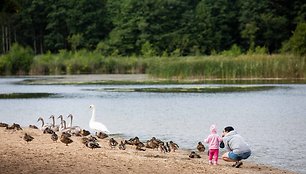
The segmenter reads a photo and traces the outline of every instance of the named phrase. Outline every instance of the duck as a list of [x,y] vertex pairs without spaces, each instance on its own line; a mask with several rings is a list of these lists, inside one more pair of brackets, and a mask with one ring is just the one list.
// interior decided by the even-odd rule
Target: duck
[[140,146],[136,146],[136,150],[141,151],[146,151],[146,149],[144,149]]
[[177,150],[179,147],[177,144],[172,141],[168,142],[170,143],[170,146],[173,151],[174,153],[176,149]]
[[157,149],[158,149],[159,145],[151,139],[152,140],[148,140],[146,143],[146,148]]
[[60,141],[65,144],[66,144],[67,147],[68,145],[69,144],[73,142],[73,140],[72,140],[64,134],[62,134],[60,138]]
[[112,148],[110,149],[114,149],[118,144],[118,142],[113,138],[112,137],[109,141],[109,146]]
[[166,148],[163,142],[161,143],[159,143],[159,148],[161,152],[166,153]]
[[90,135],[90,132],[88,130],[82,129],[80,132],[80,133],[82,136],[86,136]]
[[97,143],[99,142],[93,141],[87,141],[85,145],[87,145],[85,146],[92,149],[97,148],[101,148],[101,146]]
[[0,127],[7,127],[10,126],[6,123],[0,122]]
[[22,130],[21,126],[18,124],[14,123],[10,126],[8,125],[7,124],[6,129],[13,130]]
[[107,138],[109,136],[105,133],[101,132],[97,133],[96,131],[96,136],[101,139]]
[[29,125],[29,128],[36,129],[38,129],[38,127],[34,125]]
[[204,152],[205,150],[205,146],[201,143],[203,142],[198,142],[197,149],[199,152]]
[[89,127],[97,132],[110,133],[110,132],[104,124],[100,122],[97,122],[95,119],[96,115],[95,117],[95,107],[94,105],[90,105],[89,108],[92,109],[92,114],[91,118],[89,122]]
[[136,146],[136,150],[140,151],[144,151],[146,150],[142,148],[145,147],[144,143],[143,143],[139,141],[139,142],[135,144]]
[[30,135],[26,133],[25,133],[23,137],[23,138],[27,143],[33,140],[34,138]]
[[126,149],[125,144],[122,140],[119,145],[119,149],[121,150],[125,150]]
[[58,136],[54,131],[52,135],[51,136],[51,140],[52,138],[53,142],[57,142],[58,138]]
[[55,132],[59,131],[59,129],[60,125],[55,125],[55,117],[56,116],[52,115],[48,118],[51,119],[52,119],[52,123],[50,128]]
[[165,146],[166,148],[166,152],[171,152],[171,149],[168,142],[167,141]]
[[201,156],[196,153],[197,152],[192,151],[189,156],[189,158],[201,158]]
[[49,127],[48,127],[44,129],[43,132],[45,134],[53,134],[55,132]]

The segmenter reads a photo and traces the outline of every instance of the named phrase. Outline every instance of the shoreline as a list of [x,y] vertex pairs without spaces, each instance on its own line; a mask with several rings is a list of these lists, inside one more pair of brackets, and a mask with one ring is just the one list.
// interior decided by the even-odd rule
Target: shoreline
[[[231,167],[231,163],[227,163],[220,159],[218,166],[208,165],[206,152],[200,154],[203,158],[191,159],[187,156],[189,156],[190,151],[180,149],[175,152],[165,153],[156,150],[148,149],[145,151],[137,151],[134,146],[127,146],[127,150],[119,150],[118,147],[111,149],[108,144],[109,138],[103,139],[98,139],[101,148],[95,149],[90,149],[81,143],[81,137],[72,137],[73,142],[67,146],[59,141],[53,142],[50,138],[51,134],[43,134],[41,130],[26,128],[18,131],[8,130],[0,127],[0,137],[2,141],[0,143],[0,156],[1,154],[0,167],[1,173],[9,174],[10,173],[56,173],[60,172],[71,173],[148,173],[223,173],[248,174],[266,173],[273,174],[283,173],[293,174],[293,172],[265,165],[256,164],[247,160],[243,162],[242,168],[235,168]],[[27,133],[34,137],[34,140],[28,143],[23,140],[24,133]],[[118,142],[120,138],[115,137]]]
[[194,78],[188,79],[177,79],[179,78],[169,79],[156,78],[146,74],[80,74],[78,75],[38,75],[30,76],[3,76],[9,78],[28,78],[28,79],[18,83],[29,85],[88,85],[92,84],[97,85],[101,84],[104,85],[108,85],[113,84],[118,85],[141,84],[271,84],[306,84],[306,79],[304,78],[299,79],[277,78],[247,78],[225,79],[221,79],[217,78],[213,79],[198,79]]

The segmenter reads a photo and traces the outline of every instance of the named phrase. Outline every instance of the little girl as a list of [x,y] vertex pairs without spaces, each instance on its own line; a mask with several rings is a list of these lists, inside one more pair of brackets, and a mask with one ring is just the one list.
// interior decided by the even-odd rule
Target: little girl
[[[209,144],[209,164],[212,165],[212,164],[217,165],[218,160],[219,148],[220,143],[222,140],[222,139],[217,133],[216,127],[213,123],[210,128],[211,134],[203,141]],[[212,163],[212,160],[214,156],[214,163]]]

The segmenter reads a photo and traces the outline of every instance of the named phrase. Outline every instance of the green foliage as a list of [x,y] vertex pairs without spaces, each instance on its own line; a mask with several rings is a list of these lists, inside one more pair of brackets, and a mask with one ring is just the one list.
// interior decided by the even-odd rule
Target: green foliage
[[283,52],[288,52],[300,55],[306,55],[306,23],[299,23],[296,28],[296,29],[293,34],[291,38],[287,42],[283,44],[282,51]]
[[148,41],[146,42],[142,45],[141,52],[141,54],[145,57],[152,57],[156,55],[156,53],[152,45],[152,43],[151,45]]
[[233,45],[232,45],[231,49],[221,52],[221,55],[226,56],[238,56],[242,54],[241,48],[235,44]]
[[16,43],[15,43],[7,54],[1,57],[0,66],[0,71],[1,75],[3,73],[16,75],[17,74],[28,74],[30,70],[31,64],[32,64],[34,55],[32,50],[29,48],[22,47],[22,46]]
[[68,42],[71,46],[72,51],[76,51],[78,47],[82,44],[83,40],[83,34],[79,34],[79,33],[77,34],[73,34],[73,35],[68,37]]

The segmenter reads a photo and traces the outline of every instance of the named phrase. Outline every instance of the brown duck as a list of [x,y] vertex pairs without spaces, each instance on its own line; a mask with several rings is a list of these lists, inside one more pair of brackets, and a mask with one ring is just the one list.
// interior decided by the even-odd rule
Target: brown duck
[[201,156],[196,153],[197,152],[192,151],[189,156],[189,158],[201,158]]
[[118,142],[113,138],[112,137],[109,141],[109,145],[111,148],[111,149],[115,148],[118,144]]
[[92,149],[97,148],[101,148],[101,146],[97,143],[99,142],[93,141],[87,141],[85,145],[87,145],[85,146]]
[[0,127],[7,127],[10,126],[6,123],[0,122]]
[[64,135],[66,134],[62,134],[60,138],[60,141],[65,144],[66,144],[67,147],[68,145],[69,144],[73,142],[73,140],[72,140],[68,137]]
[[90,135],[90,132],[84,129],[82,129],[80,133],[82,136],[86,136]]
[[172,141],[168,142],[170,143],[170,146],[173,152],[175,152],[175,149],[176,151],[179,147],[177,144]]
[[56,142],[57,142],[58,138],[58,136],[54,131],[52,135],[51,134],[51,139]]
[[205,150],[205,146],[201,143],[203,142],[198,142],[197,149],[199,152],[204,152]]
[[119,145],[119,149],[121,150],[125,150],[126,149],[125,144],[122,140]]
[[25,134],[23,137],[23,138],[27,143],[33,140],[34,138],[26,133]]
[[101,139],[107,138],[109,136],[105,133],[101,132],[97,133],[96,131],[96,136]]
[[38,127],[34,125],[29,125],[29,128],[36,129],[38,129]]

